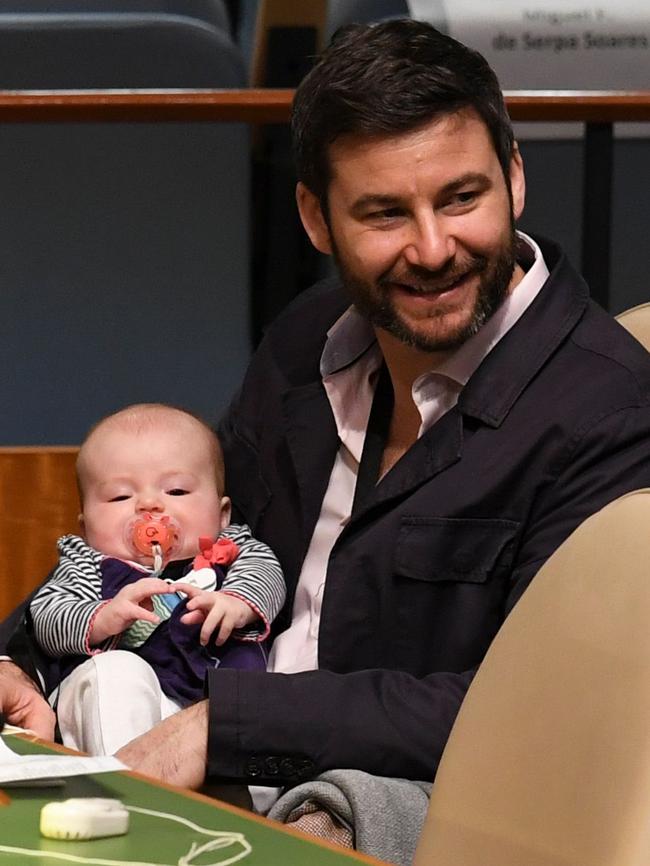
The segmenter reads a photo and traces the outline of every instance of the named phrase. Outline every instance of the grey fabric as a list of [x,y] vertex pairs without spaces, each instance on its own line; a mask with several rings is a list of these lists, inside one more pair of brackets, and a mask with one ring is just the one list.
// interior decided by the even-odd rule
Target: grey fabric
[[357,770],[332,770],[285,792],[269,811],[268,817],[285,823],[291,812],[309,800],[317,802],[322,808],[332,813],[353,830],[355,849],[364,853],[400,866],[410,866],[427,811],[431,784],[371,775]]

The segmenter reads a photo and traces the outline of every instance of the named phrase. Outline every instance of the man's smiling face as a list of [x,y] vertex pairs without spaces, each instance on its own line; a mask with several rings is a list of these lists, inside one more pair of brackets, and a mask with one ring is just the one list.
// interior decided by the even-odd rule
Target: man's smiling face
[[448,351],[460,345],[483,325],[522,276],[515,262],[514,220],[523,210],[524,189],[523,168],[516,150],[510,164],[509,189],[485,124],[471,108],[438,118],[418,130],[386,138],[341,137],[330,148],[331,181],[329,186],[327,221],[311,193],[303,187],[298,197],[305,226],[317,249],[334,255],[344,282],[355,304],[378,329],[424,352]]

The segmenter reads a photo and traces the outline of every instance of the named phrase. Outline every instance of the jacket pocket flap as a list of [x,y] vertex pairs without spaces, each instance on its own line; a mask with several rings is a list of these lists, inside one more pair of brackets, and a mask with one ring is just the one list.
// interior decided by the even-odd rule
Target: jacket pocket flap
[[514,553],[514,541],[519,524],[515,521],[497,519],[404,517],[402,521],[395,551],[395,573],[401,576],[428,582],[459,581],[474,583],[483,583],[495,568],[502,570],[510,567]]

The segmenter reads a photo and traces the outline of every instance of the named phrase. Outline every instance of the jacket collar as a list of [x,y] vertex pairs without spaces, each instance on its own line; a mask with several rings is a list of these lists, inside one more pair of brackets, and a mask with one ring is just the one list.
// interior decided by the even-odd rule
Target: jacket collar
[[461,393],[458,405],[461,413],[475,418],[492,427],[499,427],[523,390],[574,328],[584,313],[590,297],[586,284],[569,263],[563,252],[554,243],[537,239],[549,268],[550,276],[543,288],[514,328],[510,330],[481,363]]
[[283,396],[283,406],[286,440],[295,471],[303,526],[295,528],[300,531],[303,543],[307,544],[319,515],[323,497],[326,491],[338,446],[338,439],[335,421],[322,382],[318,381],[287,390]]

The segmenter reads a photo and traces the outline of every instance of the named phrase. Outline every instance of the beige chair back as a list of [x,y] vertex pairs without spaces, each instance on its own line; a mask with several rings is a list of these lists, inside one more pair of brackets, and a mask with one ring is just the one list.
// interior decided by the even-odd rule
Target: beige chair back
[[76,486],[74,466],[78,449],[70,447],[2,447],[0,451],[0,620],[4,619],[29,592],[42,581],[57,560],[56,541],[61,534],[78,531],[79,506]]
[[466,696],[441,762],[414,866],[647,866],[650,862],[650,490],[641,490],[620,498],[583,523],[546,563],[498,633]]
[[644,303],[621,313],[616,317],[618,322],[630,332],[646,349],[650,350],[650,303]]

